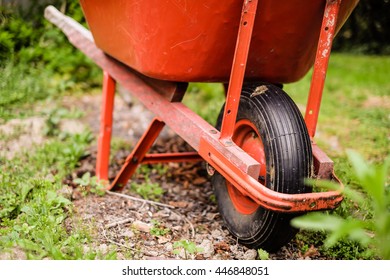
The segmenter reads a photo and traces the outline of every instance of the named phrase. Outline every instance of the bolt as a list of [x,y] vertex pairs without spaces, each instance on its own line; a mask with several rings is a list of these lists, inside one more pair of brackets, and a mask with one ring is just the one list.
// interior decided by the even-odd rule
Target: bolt
[[225,145],[228,146],[232,145],[234,143],[230,140],[226,140],[228,141],[225,141]]

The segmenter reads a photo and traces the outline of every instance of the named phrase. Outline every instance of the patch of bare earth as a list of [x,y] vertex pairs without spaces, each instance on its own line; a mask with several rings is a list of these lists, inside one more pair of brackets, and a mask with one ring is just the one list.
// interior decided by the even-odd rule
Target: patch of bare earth
[[45,138],[42,133],[44,126],[45,121],[43,117],[32,117],[24,119],[13,119],[4,124],[0,125],[0,134],[1,138],[0,143],[0,155],[8,159],[12,159],[15,155],[21,151],[26,151],[30,149],[35,145],[39,145],[43,143]]
[[364,108],[375,108],[375,107],[379,108],[390,109],[390,97],[388,96],[371,96],[367,98],[367,100],[363,103]]

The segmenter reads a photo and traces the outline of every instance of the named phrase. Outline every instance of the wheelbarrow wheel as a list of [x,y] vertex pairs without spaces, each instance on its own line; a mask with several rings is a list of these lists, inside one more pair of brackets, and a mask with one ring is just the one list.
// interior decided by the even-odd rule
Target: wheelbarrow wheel
[[[245,86],[242,91],[238,113],[232,140],[261,164],[260,174],[258,180],[268,188],[279,192],[293,194],[311,191],[304,183],[304,178],[310,177],[312,168],[312,153],[310,139],[302,116],[292,99],[279,87],[269,84]],[[296,215],[275,212],[262,208],[251,199],[240,192],[220,174],[216,172],[212,178],[212,183],[217,200],[220,213],[229,231],[237,238],[239,242],[251,248],[262,248],[268,251],[275,251],[290,241],[296,233],[295,229],[290,226],[290,220]],[[224,108],[222,108],[216,126],[220,130]]]

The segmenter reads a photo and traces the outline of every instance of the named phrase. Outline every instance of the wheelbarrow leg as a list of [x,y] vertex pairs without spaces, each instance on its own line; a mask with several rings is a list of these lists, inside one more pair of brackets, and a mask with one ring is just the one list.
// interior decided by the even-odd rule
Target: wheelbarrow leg
[[[227,91],[227,95],[221,130],[220,140],[227,145],[231,142],[231,138],[233,135],[238,109],[245,72],[249,50],[256,13],[258,2],[257,0],[245,1],[243,4],[243,5],[240,23],[236,45],[231,73]],[[226,84],[225,89],[226,91]]]
[[116,177],[109,188],[110,190],[115,191],[122,191],[128,181],[134,173],[139,165],[143,160],[146,154],[149,150],[159,135],[161,131],[165,125],[165,123],[161,121],[156,117],[152,122],[147,130],[143,135],[139,142],[132,152],[127,158],[124,164]]
[[96,175],[99,180],[108,180],[108,172],[110,151],[110,147],[112,130],[113,114],[114,100],[116,84],[115,80],[107,73],[109,72],[104,71],[103,84],[103,92],[101,109],[100,122],[100,132],[98,140],[98,148],[96,166]]
[[309,135],[312,139],[314,137],[316,129],[319,113],[323,90],[325,81],[328,64],[331,51],[332,43],[335,32],[336,25],[341,2],[341,0],[327,0],[324,13],[317,50],[316,56],[313,69],[313,73],[311,83],[308,99],[305,115],[305,120]]

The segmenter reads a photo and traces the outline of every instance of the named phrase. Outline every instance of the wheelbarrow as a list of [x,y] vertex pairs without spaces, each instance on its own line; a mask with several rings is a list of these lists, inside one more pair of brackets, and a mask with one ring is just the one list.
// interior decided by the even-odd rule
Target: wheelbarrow
[[[285,1],[259,0],[220,0],[124,1],[80,0],[90,31],[52,7],[45,8],[45,16],[65,33],[71,43],[87,55],[104,71],[102,107],[96,173],[99,179],[108,181],[108,175],[113,106],[116,83],[120,83],[145,105],[156,116],[126,160],[116,177],[108,186],[108,190],[122,191],[140,164],[168,162],[205,161],[218,203],[220,213],[229,231],[240,242],[249,247],[274,251],[289,242],[296,232],[289,224],[292,218],[303,213],[336,208],[342,201],[342,184],[334,174],[332,160],[315,144],[314,139],[322,95],[333,38],[357,4],[358,0],[291,0]],[[226,100],[214,127],[181,103],[189,82],[216,82],[225,84]],[[193,148],[196,152],[152,154],[147,153],[166,124]],[[290,97],[282,89],[282,84],[298,81],[313,67],[313,74],[304,118]],[[305,183],[306,178],[333,180],[340,184],[340,190],[314,192]]]

